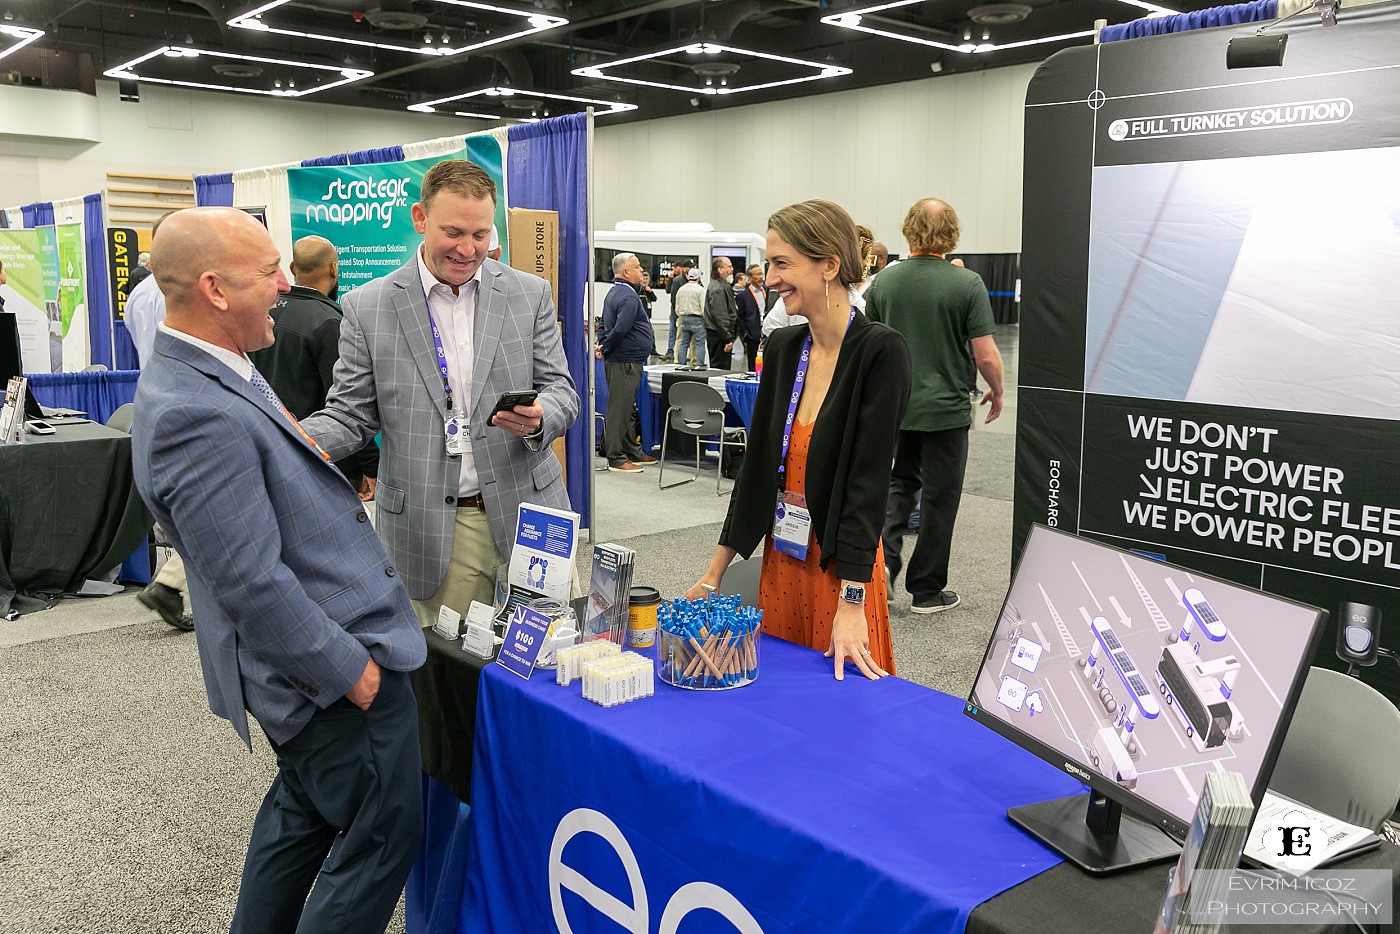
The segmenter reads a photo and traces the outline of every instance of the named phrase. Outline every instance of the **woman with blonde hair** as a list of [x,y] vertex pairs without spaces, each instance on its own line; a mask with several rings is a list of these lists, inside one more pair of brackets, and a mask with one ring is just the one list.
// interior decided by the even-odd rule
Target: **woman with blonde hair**
[[895,672],[880,538],[897,432],[910,392],[910,357],[901,334],[867,319],[852,303],[848,291],[864,278],[863,262],[855,226],[846,210],[829,201],[813,200],[785,207],[768,218],[766,287],[777,290],[791,314],[803,316],[808,323],[774,331],[768,343],[745,456],[718,545],[705,573],[685,595],[693,600],[715,591],[736,554],[747,556],[765,542],[759,601],[765,633],[823,650],[833,661],[836,680],[841,680],[848,657],[868,679]]

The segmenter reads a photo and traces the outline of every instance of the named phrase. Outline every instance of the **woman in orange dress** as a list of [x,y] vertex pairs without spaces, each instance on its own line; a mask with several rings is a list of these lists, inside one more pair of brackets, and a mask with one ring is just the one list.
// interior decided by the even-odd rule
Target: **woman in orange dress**
[[779,329],[769,338],[744,462],[736,482],[720,542],[703,577],[685,595],[694,600],[716,589],[737,553],[747,557],[765,540],[759,603],[766,633],[826,651],[839,681],[848,657],[867,678],[876,679],[894,671],[880,537],[897,434],[910,391],[910,357],[899,332],[870,321],[851,305],[848,290],[860,282],[864,272],[854,222],[840,206],[826,201],[808,201],[779,210],[768,220],[766,285],[778,292],[790,314],[806,317],[808,324]]

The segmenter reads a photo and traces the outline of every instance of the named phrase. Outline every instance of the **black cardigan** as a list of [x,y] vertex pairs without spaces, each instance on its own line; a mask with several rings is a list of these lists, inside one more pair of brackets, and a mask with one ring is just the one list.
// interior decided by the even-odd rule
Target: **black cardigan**
[[[808,455],[805,488],[824,571],[834,559],[841,579],[870,582],[885,518],[885,511],[898,432],[911,390],[911,363],[906,341],[900,333],[857,312],[842,342],[831,384],[816,419]],[[771,530],[776,503],[783,428],[802,347],[810,329],[806,324],[778,329],[769,337],[745,455],[719,541],[747,558]]]

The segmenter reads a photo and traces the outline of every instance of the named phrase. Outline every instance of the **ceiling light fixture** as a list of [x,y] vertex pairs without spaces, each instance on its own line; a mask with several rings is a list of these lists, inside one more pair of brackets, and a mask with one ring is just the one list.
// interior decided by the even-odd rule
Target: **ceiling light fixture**
[[[43,30],[11,25],[4,23],[0,25],[0,50],[1,59],[45,35]],[[14,15],[7,12],[5,19],[12,20]]]
[[[362,69],[239,54],[222,51],[163,46],[149,53],[105,71],[104,76],[112,78],[220,91],[229,91],[267,96],[301,97],[371,77],[375,73]],[[232,85],[222,85],[201,81],[162,77],[150,74],[141,74],[139,65],[167,57],[212,58],[304,69],[316,72],[327,72],[337,75],[338,79],[325,84],[296,90],[294,81],[290,80],[288,89],[282,91],[280,78],[274,85],[274,90]]]
[[[809,61],[712,43],[695,43],[610,61],[596,63],[572,70],[572,74],[582,77],[674,90],[694,94],[733,94],[852,74],[852,69],[844,66]],[[609,73],[605,71],[638,62],[682,54],[694,55],[726,53],[782,63],[813,69],[814,73],[799,77],[734,87],[719,87],[658,82]]]
[[[950,51],[969,53],[986,53],[1045,43],[1055,43],[1094,36],[1093,29],[1004,43],[990,43],[986,32],[982,44],[974,44],[970,27],[964,30],[962,44],[958,45],[909,33],[871,26],[867,21],[872,14],[918,4],[924,0],[892,0],[892,1],[821,17],[821,23],[902,41],[914,43]],[[1122,3],[1147,10],[1152,17],[1174,15],[1179,11],[1145,0],[1117,0]],[[880,22],[892,25],[887,19]]]
[[449,46],[445,31],[443,46],[433,46],[431,33],[427,33],[423,45],[413,45],[409,36],[404,37],[409,41],[392,41],[382,34],[371,40],[281,27],[264,22],[261,17],[289,4],[293,0],[273,0],[227,21],[230,26],[264,31],[287,36],[336,44],[346,44],[419,54],[448,56],[461,54],[569,24],[568,19],[550,14],[513,9],[470,0],[431,0],[444,5],[457,16],[463,8],[490,13],[507,18],[507,23],[498,30],[492,29],[489,36],[483,33],[479,41],[472,41],[465,31],[459,41],[466,44]]
[[516,119],[522,122],[531,122],[530,118],[510,118],[499,115],[467,112],[443,107],[454,102],[482,97],[497,98],[513,96],[517,94],[530,97],[579,103],[600,108],[595,115],[601,116],[638,109],[636,105],[622,102],[596,99],[539,91],[496,86],[407,106],[409,111],[421,113],[434,113],[492,120],[507,119]]

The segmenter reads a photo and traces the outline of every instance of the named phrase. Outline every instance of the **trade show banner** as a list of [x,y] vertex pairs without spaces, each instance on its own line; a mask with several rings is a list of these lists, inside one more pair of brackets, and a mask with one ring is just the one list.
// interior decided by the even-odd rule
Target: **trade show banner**
[[78,371],[87,365],[89,357],[85,262],[85,246],[81,224],[66,224],[56,227],[58,269],[58,337],[62,346],[62,367],[55,365],[54,370]]
[[339,253],[340,295],[403,266],[422,239],[413,227],[412,206],[418,201],[422,180],[428,169],[443,159],[468,158],[489,172],[498,189],[496,225],[503,245],[502,262],[508,258],[504,250],[506,235],[505,193],[500,146],[493,137],[470,137],[467,147],[454,153],[417,160],[353,166],[301,167],[288,170],[293,242],[307,235],[320,235],[333,242]]
[[0,229],[0,258],[7,281],[0,289],[0,298],[4,298],[4,311],[16,314],[21,344],[22,369],[27,373],[49,372],[53,370],[50,346],[50,320],[47,308],[46,268],[43,252],[43,239],[38,229]]
[[1400,649],[1400,419],[1400,112],[1400,15],[1380,16],[1326,30],[1305,25],[1293,31],[1283,67],[1227,71],[1224,61],[1231,28],[1111,43],[1059,53],[1041,67],[1029,87],[1026,117],[1023,297],[1014,548],[1036,521],[1324,608],[1331,618],[1316,665],[1354,672],[1394,701],[1400,700],[1400,665],[1384,653]]
[[125,322],[125,306],[129,293],[129,280],[137,264],[139,249],[137,233],[134,229],[113,227],[107,229],[107,244],[108,278],[110,285],[113,322]]

